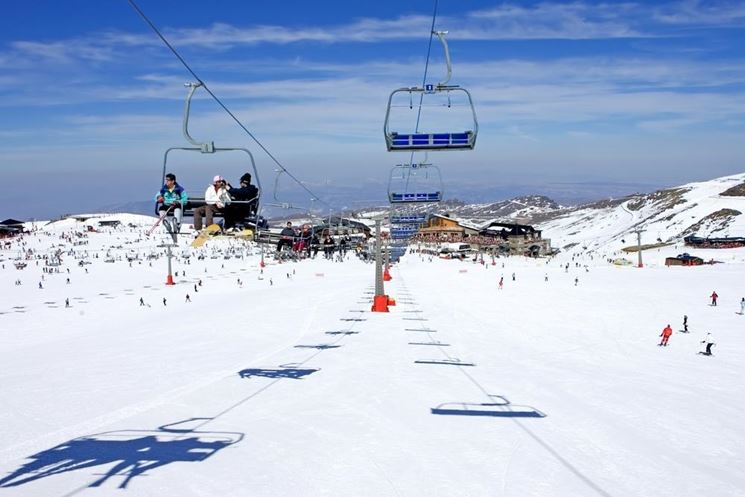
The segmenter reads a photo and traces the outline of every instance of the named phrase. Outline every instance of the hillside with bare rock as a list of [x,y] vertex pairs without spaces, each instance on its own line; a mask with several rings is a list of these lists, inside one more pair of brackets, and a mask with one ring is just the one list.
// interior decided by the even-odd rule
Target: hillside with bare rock
[[736,175],[661,190],[647,194],[639,194],[619,199],[597,202],[555,212],[538,223],[545,237],[551,238],[553,246],[559,248],[581,247],[582,250],[612,252],[636,243],[635,231],[642,231],[643,243],[673,244],[682,242],[682,238],[688,235],[725,237],[730,236],[745,236],[745,196],[734,194],[742,187],[745,177],[744,173]]

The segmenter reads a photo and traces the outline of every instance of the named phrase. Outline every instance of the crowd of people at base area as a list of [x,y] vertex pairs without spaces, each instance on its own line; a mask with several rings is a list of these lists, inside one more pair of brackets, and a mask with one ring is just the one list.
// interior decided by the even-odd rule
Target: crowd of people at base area
[[503,244],[508,239],[498,236],[477,235],[460,233],[443,233],[439,234],[429,233],[418,233],[412,236],[411,240],[415,242],[428,243],[467,243],[477,245],[484,247],[497,247]]
[[430,233],[417,233],[411,237],[411,241],[415,242],[436,244],[437,243],[463,243],[476,244],[484,246],[497,246],[503,243],[502,239],[498,237],[485,236],[481,235],[469,235],[461,233],[442,233],[438,234]]
[[[222,215],[225,221],[223,229],[227,230],[236,229],[237,224],[242,220],[256,214],[259,192],[257,187],[251,184],[252,177],[250,173],[245,173],[240,178],[238,187],[234,187],[220,175],[214,176],[212,182],[206,189],[204,195],[204,205],[194,209],[194,229],[198,231],[202,230],[204,221],[206,226],[213,224],[214,215]],[[179,232],[182,223],[184,210],[188,202],[188,196],[185,189],[177,182],[175,174],[169,173],[165,175],[165,183],[155,197],[158,215],[163,216],[162,222],[167,231],[174,233]],[[171,213],[173,217],[172,222],[168,217]]]
[[307,257],[312,258],[316,257],[320,249],[323,249],[324,257],[328,259],[333,259],[334,253],[337,249],[343,259],[352,246],[352,239],[347,230],[344,231],[337,243],[331,235],[330,231],[326,229],[320,232],[320,237],[318,231],[311,229],[310,225],[304,224],[298,231],[292,226],[292,222],[288,221],[280,233],[280,238],[276,246],[276,253],[280,254],[285,247],[290,251],[296,254]]

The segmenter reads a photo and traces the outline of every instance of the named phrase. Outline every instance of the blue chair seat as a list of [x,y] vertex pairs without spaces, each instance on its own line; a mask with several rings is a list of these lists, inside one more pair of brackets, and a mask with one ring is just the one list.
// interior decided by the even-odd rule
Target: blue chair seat
[[392,203],[404,203],[427,202],[437,202],[441,201],[442,196],[441,192],[426,192],[422,193],[391,193],[388,200]]
[[410,215],[392,216],[390,221],[393,224],[421,223],[425,221],[426,216],[423,214],[419,215]]
[[413,236],[419,230],[416,228],[411,229],[395,228],[391,228],[390,232],[392,236],[398,235],[405,236]]
[[389,151],[424,150],[473,149],[475,144],[474,136],[472,131],[452,133],[426,133],[404,134],[393,132],[388,138],[387,142]]

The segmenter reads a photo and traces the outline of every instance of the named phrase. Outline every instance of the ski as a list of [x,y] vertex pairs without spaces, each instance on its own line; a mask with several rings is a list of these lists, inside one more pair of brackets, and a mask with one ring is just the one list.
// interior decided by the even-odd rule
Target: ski
[[172,203],[156,221],[154,225],[146,232],[146,236],[150,236],[159,225],[161,224],[173,207]]

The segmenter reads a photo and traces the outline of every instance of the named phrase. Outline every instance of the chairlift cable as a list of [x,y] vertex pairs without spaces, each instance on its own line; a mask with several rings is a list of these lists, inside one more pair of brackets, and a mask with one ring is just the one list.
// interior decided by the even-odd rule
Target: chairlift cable
[[[434,8],[430,30],[428,46],[422,83],[422,88],[425,88],[428,72],[428,68],[431,52],[431,48],[436,20],[439,0],[434,0]],[[423,102],[424,93],[420,93],[420,100],[418,108],[415,130],[415,134],[419,132],[419,128],[421,113]],[[410,157],[410,163],[412,165],[415,151],[412,150]],[[407,179],[407,188],[408,186],[408,177]]]
[[[428,68],[431,52],[431,48],[434,32],[434,28],[436,21],[439,0],[435,0],[431,26],[430,31],[428,46],[422,83],[422,88],[426,87],[425,86],[428,73]],[[424,93],[420,94],[420,101],[417,116],[415,131],[418,132],[419,130],[419,126]],[[413,158],[413,151],[412,156]]]
[[274,156],[245,126],[212,91],[208,86],[196,73],[147,16],[139,7],[134,0],[127,0],[132,7],[142,18],[183,65],[187,70],[213,99],[238,125],[267,155],[274,163],[278,166],[304,190],[314,198],[330,208],[330,204],[324,201],[309,189],[297,178],[284,167]]

